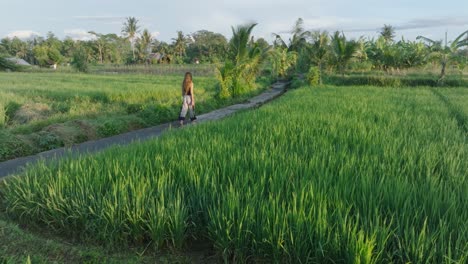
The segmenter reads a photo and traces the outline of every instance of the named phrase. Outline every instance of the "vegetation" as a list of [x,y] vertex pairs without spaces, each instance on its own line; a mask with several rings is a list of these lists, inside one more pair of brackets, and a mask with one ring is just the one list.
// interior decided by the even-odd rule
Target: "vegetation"
[[[203,30],[187,35],[179,30],[172,43],[159,42],[145,28],[141,34],[137,18],[128,17],[122,29],[123,37],[89,31],[94,39],[88,41],[60,40],[50,32],[47,37],[26,41],[4,38],[0,43],[0,70],[18,70],[4,58],[16,56],[38,66],[27,73],[0,73],[0,160],[8,159],[173,120],[180,107],[180,78],[186,70],[194,72],[199,114],[243,99],[257,91],[258,82],[268,83],[277,78],[293,80],[291,86],[301,88],[258,110],[241,113],[218,123],[206,123],[168,133],[158,140],[108,150],[98,154],[65,159],[52,164],[39,163],[22,174],[0,182],[0,240],[8,243],[0,249],[0,262],[48,262],[68,260],[72,262],[99,262],[120,258],[112,252],[130,248],[139,253],[121,257],[125,262],[154,260],[191,262],[190,258],[157,258],[159,250],[183,254],[199,244],[207,245],[204,250],[216,250],[216,262],[338,263],[468,263],[467,161],[468,103],[466,90],[468,77],[464,70],[468,59],[466,31],[449,44],[420,37],[418,41],[394,40],[395,28],[385,24],[378,39],[349,40],[343,33],[313,32],[306,30],[301,18],[294,24],[288,44],[277,33],[274,44],[253,37],[254,24],[232,27],[233,35],[229,42],[223,35]],[[26,236],[12,222],[54,233],[54,245],[43,243],[42,235]],[[106,248],[68,247],[70,239],[98,245],[107,244]],[[12,248],[29,243],[35,245],[21,253]],[[441,64],[442,69],[438,79],[432,71]],[[350,86],[343,89],[329,84]]]
[[19,67],[17,65],[10,61],[5,57],[0,55],[0,71],[4,71],[8,70],[13,71],[17,70]]
[[[203,124],[167,134],[160,139],[127,147],[115,148],[96,155],[64,160],[52,166],[43,164],[30,168],[24,175],[6,180],[0,190],[7,214],[23,222],[39,222],[60,233],[107,243],[116,247],[127,244],[142,244],[154,249],[172,248],[183,251],[190,243],[192,237],[202,240],[208,237],[223,261],[234,262],[255,261],[304,263],[309,262],[382,263],[395,262],[463,263],[467,261],[468,244],[466,200],[468,164],[466,134],[459,126],[443,101],[428,88],[394,89],[363,87],[312,89],[305,87],[289,93],[279,100],[252,112],[244,112],[220,122]],[[463,88],[442,91],[448,96],[466,93]],[[312,110],[305,116],[304,109]]]
[[447,42],[447,38],[445,41],[445,45],[443,47],[441,41],[435,41],[431,39],[421,36],[418,37],[418,39],[422,39],[429,43],[431,51],[430,55],[439,60],[441,65],[441,70],[440,77],[441,81],[445,76],[446,72],[446,68],[450,63],[459,62],[464,59],[464,60],[468,60],[457,54],[460,48],[468,46],[468,30],[461,34],[454,40],[448,46]]
[[240,26],[236,28],[232,27],[233,36],[229,42],[228,53],[225,63],[219,66],[217,70],[217,77],[220,84],[219,97],[223,98],[227,98],[232,96],[237,97],[255,88],[255,82],[260,70],[261,63],[264,58],[263,56],[265,51],[260,48],[258,44],[251,41],[251,33],[256,24]]
[[[82,75],[70,73],[0,73],[0,134],[0,160],[4,160],[27,155],[63,146],[68,146],[85,141],[113,135],[136,129],[159,124],[177,119],[180,108],[180,85],[183,75],[137,75],[133,74],[107,75]],[[219,101],[215,98],[216,92],[216,81],[211,72],[210,76],[200,76],[194,75],[198,102],[197,112],[201,114],[235,102],[230,100]],[[153,67],[153,70],[172,70],[170,69]],[[235,99],[243,100],[248,94]]]
[[[273,78],[291,79],[297,74],[304,75],[308,73],[311,66],[318,67],[320,75],[320,83],[326,80],[325,76],[337,73],[343,75],[357,71],[371,73],[383,71],[389,75],[398,74],[405,75],[406,70],[418,70],[432,66],[436,63],[441,65],[439,85],[444,85],[443,80],[447,72],[451,75],[462,75],[468,62],[467,37],[468,32],[464,32],[451,42],[434,40],[420,36],[416,41],[395,40],[395,28],[390,25],[384,25],[381,30],[380,37],[374,40],[362,37],[357,40],[347,38],[343,33],[313,32],[304,28],[304,22],[300,17],[295,23],[291,31],[289,41],[285,41],[280,34],[272,33],[276,40],[271,44],[260,38],[255,40],[253,33],[254,24],[237,27],[233,27],[233,39],[227,40],[222,34],[201,30],[187,35],[178,30],[171,44],[156,39],[147,29],[141,29],[137,17],[127,17],[123,24],[122,37],[115,34],[106,34],[90,31],[91,41],[76,41],[69,38],[60,40],[50,31],[45,38],[37,37],[32,40],[24,41],[17,38],[5,38],[0,41],[0,53],[24,59],[30,63],[45,68],[55,65],[59,68],[72,64],[77,71],[87,72],[87,65],[94,66],[111,65],[115,66],[161,64],[218,64],[217,76],[220,81],[219,94],[224,99],[252,89],[253,80],[261,71]],[[248,53],[250,64],[245,62],[246,58],[235,58],[237,45],[244,45],[253,54]],[[253,64],[251,69],[242,69],[239,63],[242,59],[242,65]],[[244,32],[249,34],[250,39],[237,38]],[[250,72],[244,81],[246,72]]]

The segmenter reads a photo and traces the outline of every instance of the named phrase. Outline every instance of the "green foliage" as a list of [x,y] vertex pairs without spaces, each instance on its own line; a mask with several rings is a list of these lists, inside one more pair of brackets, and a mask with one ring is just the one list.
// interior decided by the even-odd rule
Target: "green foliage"
[[464,87],[468,86],[468,81],[458,77],[454,77],[446,78],[442,83],[438,78],[431,76],[418,76],[414,77],[410,76],[397,76],[381,75],[375,74],[377,75],[352,75],[348,76],[328,75],[324,77],[324,83],[334,85],[347,86],[364,85],[384,87],[415,87],[419,86],[440,87]]
[[307,80],[309,85],[312,86],[316,86],[320,84],[321,84],[321,73],[319,68],[314,66],[311,66],[309,70],[307,76]]
[[433,59],[437,59],[441,65],[441,71],[439,79],[444,79],[446,74],[446,67],[452,64],[457,62],[458,58],[457,54],[458,50],[464,47],[468,46],[468,30],[467,30],[454,39],[448,46],[446,38],[445,40],[445,45],[442,45],[442,43],[422,36],[418,36],[417,39],[421,39],[427,43],[428,43],[431,50],[431,54],[430,54]]
[[126,106],[126,110],[127,114],[134,114],[139,112],[143,110],[144,108],[142,104],[129,104],[127,105]]
[[332,57],[331,62],[333,66],[335,66],[339,73],[343,75],[350,60],[354,57],[359,46],[359,43],[353,40],[349,41],[346,38],[344,34],[340,34],[337,30],[331,39],[331,43]]
[[0,71],[7,71],[5,70],[12,71],[16,71],[20,69],[20,67],[18,66],[13,62],[9,60],[5,57],[0,54]]
[[395,36],[395,29],[393,26],[385,24],[381,30],[380,32],[380,36],[387,42],[392,42]]
[[[180,86],[184,72],[179,75],[169,74],[171,69],[156,66],[152,69],[160,72],[156,74],[83,75],[74,73],[43,73],[39,72],[31,73],[0,73],[0,129],[6,129],[15,136],[20,136],[22,142],[30,147],[29,153],[37,152],[50,145],[59,146],[50,137],[46,140],[53,143],[42,143],[40,148],[37,133],[43,131],[54,134],[67,146],[86,140],[94,140],[100,137],[159,124],[177,119],[180,108]],[[216,96],[216,80],[213,76],[213,68],[203,67],[193,69],[195,73],[211,72],[209,76],[199,76],[194,74],[195,90],[197,101],[197,112],[202,113],[224,106],[235,101],[217,101]],[[106,119],[118,119],[120,123],[116,127],[111,124],[103,125]],[[15,152],[9,150],[8,158],[20,157],[24,151]],[[177,66],[174,74],[187,68]],[[100,131],[96,131],[98,126],[103,126]],[[0,160],[6,160],[6,154]]]
[[107,137],[119,134],[127,130],[126,128],[126,124],[120,120],[118,119],[111,119],[104,121],[102,124],[97,127],[97,131],[100,136],[103,137]]
[[65,146],[64,145],[64,143],[62,139],[57,135],[53,133],[45,131],[42,131],[34,135],[33,139],[36,143],[36,147],[41,150],[49,150],[61,147]]
[[9,132],[4,129],[0,129],[0,160],[5,160],[28,155],[32,153],[32,148],[15,136]]
[[395,43],[386,41],[385,38],[381,37],[374,42],[367,42],[366,54],[373,64],[375,68],[387,71],[393,68],[402,69],[424,65],[427,61],[428,51],[423,43],[417,42],[405,41],[404,39]]
[[225,98],[229,96],[237,97],[256,88],[255,82],[257,77],[260,72],[260,66],[264,55],[264,51],[260,49],[257,43],[251,43],[251,33],[256,24],[248,24],[250,25],[239,26],[236,28],[232,27],[233,35],[228,46],[228,55],[224,64],[217,66],[217,78],[221,82],[218,96],[221,98]]
[[16,112],[21,108],[21,104],[18,103],[14,101],[9,101],[5,107],[4,113],[5,117],[5,123],[7,123],[14,118]]
[[289,88],[295,89],[298,88],[303,87],[308,85],[307,80],[306,82],[305,78],[294,75],[291,81],[291,85],[290,83]]
[[87,59],[87,55],[86,51],[83,47],[79,47],[73,54],[71,64],[77,71],[85,73],[89,71],[89,68]]
[[227,61],[226,61],[223,66],[218,66],[217,69],[216,73],[216,77],[219,82],[218,87],[218,91],[217,96],[222,99],[226,99],[231,97],[232,95],[234,72],[234,66],[231,62]]
[[56,112],[64,114],[69,112],[71,108],[70,103],[68,102],[55,102],[51,104],[51,107],[54,112]]
[[[62,160],[53,166],[40,164],[21,176],[8,179],[0,189],[9,215],[22,221],[44,223],[57,232],[81,236],[95,243],[106,243],[117,248],[149,244],[156,249],[180,249],[197,239],[208,238],[221,259],[215,261],[235,262],[326,263],[332,262],[355,263],[464,263],[467,259],[468,224],[464,201],[468,185],[466,175],[468,148],[464,133],[453,120],[444,103],[429,89],[414,88],[398,90],[372,87],[328,87],[328,89],[299,89],[289,92],[281,99],[252,112],[243,112],[216,123],[207,123],[175,131],[156,140],[125,147],[117,147],[98,154]],[[465,88],[443,90],[446,94],[457,93],[466,94]]]
[[148,105],[141,108],[141,110],[136,115],[143,120],[147,125],[151,125],[160,124],[168,121],[173,120],[178,117],[178,110],[180,110],[180,106],[171,106],[173,107],[162,105]]
[[285,48],[278,47],[273,49],[269,51],[269,57],[272,67],[272,71],[271,73],[273,78],[287,78],[290,73],[296,64],[297,60],[297,53],[293,51],[289,51]]
[[197,59],[201,63],[219,63],[220,61],[224,61],[225,54],[227,47],[227,40],[223,35],[204,30],[200,30],[190,35],[193,40],[194,41],[189,43],[186,50],[187,58],[187,62],[194,63]]

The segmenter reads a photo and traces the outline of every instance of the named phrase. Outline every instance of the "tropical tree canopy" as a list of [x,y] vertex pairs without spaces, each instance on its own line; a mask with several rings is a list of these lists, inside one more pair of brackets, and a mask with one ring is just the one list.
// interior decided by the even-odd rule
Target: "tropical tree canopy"
[[138,20],[134,17],[127,17],[127,19],[123,26],[122,31],[122,33],[126,39],[130,40],[131,45],[132,47],[133,59],[135,59],[135,54],[134,43],[136,35],[139,31],[140,29],[138,25]]
[[384,40],[388,42],[392,42],[394,40],[395,34],[395,30],[393,26],[385,24],[381,30],[380,32],[380,36],[383,37]]
[[218,67],[218,78],[221,84],[220,97],[236,96],[255,87],[255,79],[259,73],[261,63],[263,59],[264,51],[252,40],[251,35],[253,28],[258,24],[255,23],[236,27],[237,28],[232,27],[233,36],[229,42],[228,47],[227,58],[224,64]]
[[456,63],[459,57],[458,54],[460,48],[468,46],[468,30],[461,34],[452,41],[448,43],[446,37],[445,41],[445,45],[442,45],[442,41],[436,41],[423,36],[419,36],[416,38],[422,40],[427,43],[432,52],[430,55],[436,59],[440,61],[441,67],[440,79],[443,79],[445,77],[447,64]]

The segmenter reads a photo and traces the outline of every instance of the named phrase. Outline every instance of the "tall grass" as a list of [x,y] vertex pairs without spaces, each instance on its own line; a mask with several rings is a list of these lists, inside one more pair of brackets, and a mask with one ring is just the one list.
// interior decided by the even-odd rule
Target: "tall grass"
[[[51,112],[44,118],[51,119],[59,117],[64,121],[77,118],[110,114],[115,115],[127,114],[127,106],[136,104],[143,108],[150,105],[175,106],[179,109],[180,99],[180,84],[183,77],[177,75],[167,76],[143,75],[120,75],[110,76],[55,73],[0,73],[0,97],[1,103],[5,105],[11,101],[23,104],[41,103],[49,107]],[[195,76],[197,99],[201,103],[207,100],[212,100],[215,94],[216,82],[214,77],[207,77]],[[22,122],[15,125],[20,126]]]
[[446,106],[428,88],[394,89],[367,87],[328,87],[319,89],[304,88],[292,91],[276,101],[257,110],[241,113],[220,122],[201,124],[165,135],[155,140],[127,147],[114,148],[96,155],[64,160],[51,166],[42,164],[29,169],[25,174],[5,181],[0,192],[6,212],[23,221],[35,221],[62,232],[82,235],[98,241],[110,241],[114,245],[151,242],[157,249],[190,247],[191,237],[210,239],[224,262],[327,263],[465,263],[468,259],[468,180],[468,147],[466,136],[451,116]]

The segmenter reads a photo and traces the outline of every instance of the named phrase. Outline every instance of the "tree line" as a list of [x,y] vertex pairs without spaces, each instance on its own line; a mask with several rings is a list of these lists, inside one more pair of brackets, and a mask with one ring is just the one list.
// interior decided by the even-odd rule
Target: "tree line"
[[336,72],[342,74],[349,70],[368,71],[373,70],[392,71],[423,66],[429,63],[440,64],[440,79],[445,77],[447,67],[455,67],[461,71],[466,67],[468,54],[466,47],[468,43],[468,29],[452,41],[433,40],[420,35],[416,41],[395,40],[395,29],[389,25],[384,25],[378,38],[372,39],[362,37],[356,40],[347,38],[343,32],[311,31],[305,29],[301,17],[297,20],[290,33],[291,37],[286,42],[280,34],[272,33],[275,39],[271,44],[262,38],[254,39],[252,33],[256,24],[233,27],[233,36],[229,41],[221,34],[203,30],[188,34],[178,31],[176,37],[169,43],[156,39],[147,29],[141,30],[136,18],[128,16],[122,27],[122,35],[97,33],[93,31],[87,32],[94,37],[87,41],[74,40],[68,37],[60,41],[51,31],[44,37],[38,37],[28,40],[22,40],[18,38],[3,38],[0,43],[0,67],[5,67],[4,57],[11,56],[23,59],[31,64],[46,67],[63,64],[73,64],[78,70],[87,71],[87,64],[176,64],[199,63],[218,64],[218,77],[224,87],[233,86],[237,88],[225,94],[242,92],[244,86],[252,86],[252,76],[259,73],[261,65],[268,61],[267,69],[272,76],[279,78],[285,77],[293,71],[306,73],[312,70],[318,74],[320,80],[323,72]]

